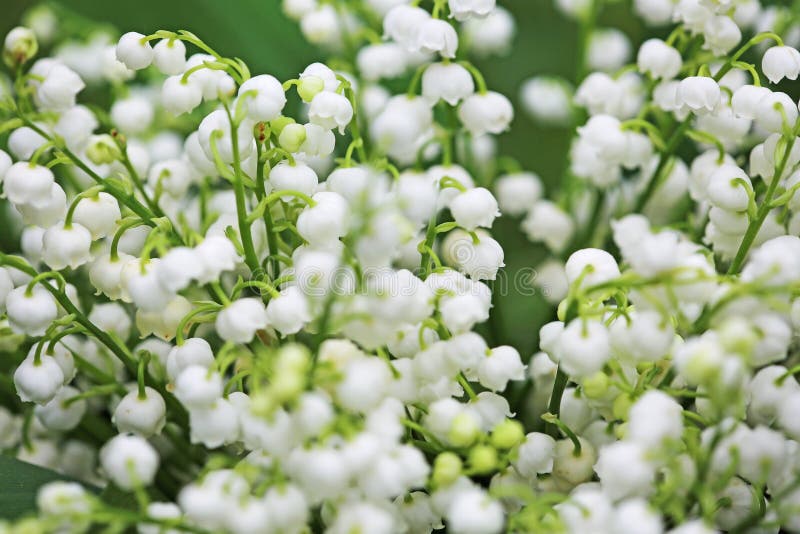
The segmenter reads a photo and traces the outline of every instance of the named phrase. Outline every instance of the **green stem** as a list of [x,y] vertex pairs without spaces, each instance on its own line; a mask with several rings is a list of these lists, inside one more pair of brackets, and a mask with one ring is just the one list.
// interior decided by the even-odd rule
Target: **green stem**
[[260,265],[255,250],[252,235],[250,231],[250,227],[247,221],[247,214],[245,198],[245,193],[242,175],[240,156],[239,151],[237,126],[230,114],[228,107],[226,105],[225,109],[229,119],[230,125],[230,132],[233,156],[234,182],[234,188],[237,216],[240,236],[244,250],[246,262],[252,273],[258,272]]
[[577,457],[581,455],[582,449],[581,443],[578,437],[572,429],[562,421],[561,421],[559,417],[551,413],[544,414],[541,418],[549,424],[553,425],[564,434],[567,438],[571,440],[573,444],[573,455]]
[[430,266],[431,260],[432,249],[436,236],[436,226],[437,217],[434,215],[430,220],[427,228],[426,237],[423,243],[420,244],[420,250],[422,255],[421,259],[420,268],[422,272],[421,278],[424,280],[431,272]]
[[[72,163],[92,178],[97,183],[105,186],[105,190],[146,222],[149,226],[155,226],[151,219],[155,217],[152,212],[135,198],[113,182],[105,180],[90,168],[67,147],[61,147],[58,149],[70,159]],[[35,131],[44,138],[52,141],[51,136],[25,117],[20,117],[26,125]]]
[[751,220],[749,224],[739,248],[726,274],[732,275],[738,273],[759,231],[772,207],[771,204],[773,197],[781,180],[781,177],[787,164],[796,139],[794,135],[788,136],[784,134],[783,138],[787,143],[784,154],[776,168],[774,174],[765,194],[755,219]]
[[[76,307],[65,293],[49,283],[42,282],[41,286],[48,290],[67,313],[75,316],[75,321],[81,325],[94,337],[111,351],[124,365],[131,374],[137,374],[138,366],[126,346],[120,342],[114,337],[94,324]],[[149,385],[155,389],[161,394],[168,406],[170,412],[182,428],[188,429],[188,414],[182,405],[167,390],[148,375],[146,379]],[[36,271],[22,259],[0,253],[0,264],[10,265],[34,277],[37,275]]]
[[462,371],[458,373],[457,379],[459,383],[465,391],[469,397],[470,401],[474,401],[478,398],[474,390],[471,386]]
[[147,369],[147,366],[151,358],[150,351],[143,351],[140,357],[138,364],[137,378],[138,386],[138,397],[141,401],[147,398],[145,387],[145,373]]
[[179,322],[176,333],[176,345],[180,346],[183,345],[185,340],[184,335],[184,330],[191,320],[202,313],[218,311],[222,306],[215,303],[211,303],[199,306],[188,313]]
[[150,210],[159,217],[163,217],[164,214],[160,207],[151,199],[144,188],[144,185],[128,156],[127,147],[122,144],[116,137],[122,156],[121,160],[128,173],[131,180],[136,188],[142,196]]
[[664,151],[661,152],[657,166],[643,193],[638,197],[632,213],[640,213],[654,193],[663,181],[662,175],[667,167],[668,162],[677,148],[691,124],[691,117],[687,117],[678,127],[667,142]]
[[119,242],[124,232],[132,228],[148,224],[146,222],[140,219],[130,219],[120,225],[113,238],[110,249],[110,257],[111,261],[118,261],[119,258],[118,253],[118,248]]
[[[267,236],[267,242],[269,254],[270,276],[273,279],[279,275],[280,267],[278,259],[278,249],[277,238],[275,234],[273,221],[270,208],[266,207],[263,213],[263,219]],[[265,163],[261,161],[262,145],[257,139],[257,156],[258,158],[256,182],[257,180],[256,196],[260,203],[267,196],[264,172]]]
[[468,70],[474,80],[479,94],[484,95],[488,92],[487,86],[484,78],[482,74],[473,64],[468,61],[459,61],[458,64],[462,66]]
[[68,229],[71,228],[72,220],[76,208],[80,201],[87,198],[96,198],[100,192],[104,190],[105,186],[103,185],[97,185],[79,193],[74,197],[69,207],[64,220],[64,229]]

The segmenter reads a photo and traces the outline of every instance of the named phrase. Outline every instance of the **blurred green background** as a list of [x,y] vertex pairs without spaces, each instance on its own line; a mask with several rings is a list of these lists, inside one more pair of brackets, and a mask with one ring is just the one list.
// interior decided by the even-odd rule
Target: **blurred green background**
[[[160,28],[192,30],[225,55],[242,57],[254,73],[268,72],[282,78],[293,77],[310,62],[320,59],[320,52],[305,42],[296,23],[283,16],[279,0],[142,0],[132,2],[110,2],[106,0],[60,0],[60,4],[88,18],[113,25],[121,31],[133,30],[148,33]],[[507,95],[516,103],[521,82],[534,74],[555,74],[574,81],[577,58],[577,25],[555,11],[552,0],[498,0],[499,4],[513,12],[517,22],[517,35],[512,51],[505,57],[478,62],[490,87]],[[511,131],[500,137],[500,152],[515,157],[527,169],[537,172],[551,191],[556,186],[564,167],[564,160],[571,132],[565,129],[544,128],[535,125],[516,104],[517,114]],[[508,294],[498,299],[494,313],[494,342],[512,344],[528,355],[536,348],[538,327],[552,315],[552,308],[536,297],[515,294],[509,282]],[[521,268],[536,267],[543,252],[527,241],[518,229],[519,221],[502,219],[495,223],[494,232],[504,246],[506,254],[506,275],[510,283]],[[613,4],[604,10],[599,26],[610,25],[623,29],[635,43],[640,41],[642,32],[623,2]],[[30,0],[4,0],[5,15],[0,22],[2,36],[18,22],[22,13],[37,2]]]

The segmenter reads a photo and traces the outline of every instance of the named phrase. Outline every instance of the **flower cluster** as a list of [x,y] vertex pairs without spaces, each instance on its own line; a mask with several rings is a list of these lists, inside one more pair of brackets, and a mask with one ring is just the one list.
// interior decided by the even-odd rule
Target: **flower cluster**
[[[0,252],[0,344],[11,402],[0,407],[0,450],[106,490],[98,495],[76,482],[53,482],[39,489],[38,515],[7,526],[10,532],[92,531],[277,533],[528,532],[685,534],[800,531],[800,387],[795,334],[800,328],[800,110],[787,81],[800,77],[800,14],[749,0],[636,0],[633,9],[649,25],[675,24],[670,35],[633,45],[621,30],[595,27],[602,0],[558,0],[558,9],[581,25],[579,80],[539,76],[522,84],[521,104],[537,121],[576,130],[558,189],[546,197],[540,177],[499,155],[495,136],[509,129],[515,113],[508,97],[492,90],[471,60],[509,51],[515,28],[512,15],[492,0],[283,0],[283,10],[331,60],[310,64],[289,81],[251,72],[244,60],[222,56],[192,32],[167,30],[61,43],[49,58],[38,55],[57,39],[58,19],[42,8],[4,38],[3,59],[14,76],[2,91],[0,170],[3,204],[19,248]],[[521,232],[547,250],[535,280],[554,319],[538,328],[539,352],[529,356],[478,332],[503,294],[495,284],[504,267],[503,237],[491,231],[499,214],[520,219]],[[111,93],[107,112],[88,102],[86,87]],[[105,497],[111,490],[128,497],[127,507]]]

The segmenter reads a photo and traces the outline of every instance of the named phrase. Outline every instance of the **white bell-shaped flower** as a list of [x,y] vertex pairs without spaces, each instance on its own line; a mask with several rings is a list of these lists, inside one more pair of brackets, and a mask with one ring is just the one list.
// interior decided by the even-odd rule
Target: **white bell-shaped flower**
[[100,302],[94,304],[88,317],[91,322],[104,331],[116,334],[122,340],[128,339],[130,332],[132,322],[125,307],[118,303],[114,302]]
[[433,63],[426,68],[422,77],[422,95],[433,105],[441,99],[454,107],[460,101],[473,94],[475,90],[474,82],[471,74],[466,68],[456,63]]
[[210,407],[217,400],[222,397],[223,389],[222,378],[218,372],[206,368],[201,365],[191,365],[183,370],[175,381],[174,394],[188,409],[204,409]]
[[16,369],[13,379],[18,395],[23,402],[34,402],[40,405],[46,404],[52,400],[63,386],[64,374],[54,357],[42,353],[38,365],[33,355],[28,355]]
[[334,92],[322,91],[315,96],[311,102],[308,112],[310,122],[328,130],[337,128],[341,134],[353,118],[353,109],[351,103],[344,95]]
[[475,280],[495,280],[498,269],[504,266],[504,252],[499,243],[484,232],[477,234],[478,243],[469,235],[459,235],[453,242],[450,255],[458,266],[460,270]]
[[197,408],[190,410],[190,438],[192,443],[201,443],[206,447],[212,449],[228,443],[233,443],[239,439],[239,421],[236,408],[228,399],[218,398],[209,407]]
[[[275,191],[285,190],[293,190],[301,192],[309,196],[313,195],[318,185],[319,180],[315,171],[309,166],[301,161],[297,161],[293,164],[286,160],[280,162],[271,169],[269,175],[269,181]],[[288,202],[295,198],[290,195],[284,195],[281,199]]]
[[546,434],[538,432],[533,432],[526,435],[524,440],[520,445],[518,449],[517,457],[513,464],[514,466],[521,475],[529,479],[535,479],[538,474],[548,473],[552,471],[556,442],[552,437]]
[[541,198],[543,191],[541,180],[536,174],[529,172],[521,172],[499,176],[495,184],[495,190],[499,206],[503,214],[514,216],[519,216],[531,210],[536,202]]
[[18,26],[11,29],[5,36],[3,50],[3,59],[11,65],[21,64],[32,58],[38,50],[38,44],[36,32],[30,28]]
[[202,266],[202,272],[197,278],[198,282],[202,284],[217,280],[223,272],[233,270],[239,262],[240,258],[233,244],[227,237],[216,235],[209,235],[198,245],[193,249]]
[[80,399],[69,403],[65,402],[81,393],[76,388],[69,386],[63,386],[48,403],[34,407],[34,414],[44,427],[50,430],[65,432],[73,429],[78,426],[86,411],[87,407],[86,400]]
[[458,112],[459,118],[464,125],[473,135],[478,136],[486,133],[499,134],[508,128],[514,116],[513,108],[509,100],[501,94],[491,91],[484,93],[478,93],[468,96],[460,106]]
[[37,89],[36,97],[37,101],[42,109],[58,111],[63,111],[68,109],[75,105],[76,96],[85,86],[84,82],[78,74],[64,65],[58,64],[51,68]]
[[703,29],[705,39],[703,47],[711,51],[717,55],[724,55],[734,48],[741,40],[742,35],[738,25],[728,16],[722,15],[714,16],[705,22]]
[[15,129],[10,133],[7,143],[9,152],[18,160],[29,160],[35,152],[46,143],[46,139],[43,137],[32,128],[25,126]]
[[345,235],[347,231],[347,222],[348,206],[346,200],[337,193],[324,191],[315,194],[312,198],[316,204],[312,207],[305,208],[297,218],[297,230],[302,237],[312,244],[324,245]]
[[771,133],[782,133],[786,127],[790,129],[796,124],[798,117],[798,107],[789,95],[781,92],[773,92],[764,96],[758,103],[756,110],[755,121],[756,125]]
[[147,486],[151,484],[156,474],[159,464],[159,456],[155,449],[143,437],[132,435],[120,434],[113,438],[104,445],[100,451],[100,460],[103,470],[114,483],[121,489],[130,491],[138,486]]
[[490,191],[482,187],[478,187],[463,192],[454,197],[449,206],[452,214],[457,224],[463,228],[470,231],[474,230],[479,227],[491,228],[495,218],[500,215],[497,201]]
[[505,515],[501,503],[491,497],[485,490],[474,487],[456,494],[449,506],[446,515],[448,528],[455,534],[490,533],[501,533],[505,522]]
[[706,114],[711,112],[716,108],[720,101],[721,90],[718,84],[713,78],[701,76],[690,76],[680,81],[677,87],[676,94],[676,100],[679,107],[685,111],[689,111],[699,114]]
[[566,81],[555,77],[545,76],[537,76],[527,80],[522,84],[520,92],[520,99],[524,108],[534,119],[543,123],[564,126],[570,124],[573,114],[572,89]]
[[612,280],[620,276],[620,271],[617,263],[613,256],[604,250],[591,248],[579,250],[570,255],[565,267],[566,275],[569,284],[574,284],[580,279],[580,283],[581,287],[589,287]]
[[157,69],[166,75],[177,75],[184,71],[186,64],[186,48],[182,40],[176,39],[161,39],[153,48],[153,62]]
[[496,0],[448,0],[448,5],[452,17],[459,21],[463,21],[475,17],[480,18],[485,17],[491,13],[495,8],[496,4]]
[[298,286],[291,286],[282,290],[278,296],[272,298],[269,302],[266,309],[267,319],[270,325],[283,335],[297,334],[312,318],[307,298]]
[[173,297],[174,293],[164,289],[160,283],[157,272],[160,259],[152,259],[143,265],[141,260],[136,259],[125,264],[121,269],[120,280],[125,295],[140,309],[147,312],[157,312],[162,310]]
[[203,97],[202,85],[194,76],[190,76],[184,81],[182,75],[178,74],[169,77],[163,82],[161,93],[161,103],[165,110],[174,115],[178,115],[190,112],[200,105]]
[[[132,95],[127,97],[116,100],[110,110],[112,122],[122,132],[130,135],[135,134],[140,134],[147,130],[151,125],[155,117],[155,111],[154,106],[150,99],[142,95]],[[166,97],[162,103],[165,108],[169,109]]]
[[89,279],[93,286],[97,289],[98,293],[102,293],[112,300],[117,300],[123,298],[123,293],[121,277],[122,270],[125,264],[135,259],[134,257],[121,252],[116,260],[112,260],[108,254],[98,257],[90,264],[89,271]]
[[49,291],[40,286],[34,286],[30,294],[27,293],[27,288],[23,285],[9,292],[5,300],[5,307],[10,327],[14,332],[34,336],[42,336],[49,325],[58,317],[58,309],[55,299]]
[[286,98],[281,82],[269,75],[258,75],[244,82],[239,89],[237,98],[241,99],[248,118],[255,122],[270,121],[279,117],[286,103]]
[[144,396],[140,396],[138,390],[134,390],[125,395],[117,405],[113,414],[112,421],[121,433],[132,433],[147,438],[161,432],[166,422],[166,405],[160,394],[155,390],[149,387],[145,387]]
[[412,49],[427,54],[437,53],[446,58],[454,58],[458,47],[458,34],[450,23],[443,20],[429,18],[419,23],[414,32]]
[[414,38],[418,27],[431,18],[429,13],[425,10],[419,7],[402,4],[391,9],[383,19],[383,25],[384,35],[409,49],[414,48]]
[[518,351],[510,346],[500,346],[492,349],[479,363],[477,370],[478,379],[482,385],[494,391],[505,391],[508,381],[515,380],[523,380],[525,377],[525,366],[522,362]]
[[121,218],[121,214],[118,202],[112,195],[101,191],[96,197],[82,198],[78,203],[73,214],[73,221],[81,225],[90,231],[93,240],[108,236],[113,234],[116,228],[116,223]]
[[396,43],[389,42],[385,43],[374,44],[363,47],[357,54],[356,62],[359,70],[363,78],[369,81],[373,81],[398,77],[404,73],[408,66],[408,53],[402,46]]
[[304,140],[299,149],[300,153],[312,158],[317,157],[325,157],[329,155],[333,152],[335,145],[335,136],[332,131],[317,124],[308,123],[304,125],[306,135]]
[[580,378],[589,376],[601,370],[610,357],[610,343],[608,331],[604,324],[596,320],[589,320],[575,319],[569,323],[559,337],[556,354],[564,371],[571,376]]
[[149,169],[147,180],[148,184],[154,189],[161,189],[166,193],[175,198],[180,198],[185,194],[192,182],[192,175],[191,170],[187,162],[183,159],[168,159],[156,163]]
[[143,69],[149,66],[153,60],[154,52],[150,44],[141,40],[146,36],[136,32],[127,32],[119,40],[116,47],[116,58],[128,68],[132,70],[138,70]]
[[769,80],[773,83],[777,83],[786,78],[795,81],[800,73],[800,52],[795,48],[788,46],[776,46],[768,49],[764,54],[762,61],[762,70]]
[[59,184],[55,183],[51,186],[49,196],[46,203],[26,204],[19,204],[15,206],[17,210],[22,216],[23,221],[27,224],[33,224],[42,228],[48,228],[63,220],[67,210],[67,205],[66,194],[63,189]]
[[644,42],[639,49],[637,56],[637,65],[640,70],[651,75],[655,79],[661,79],[668,80],[674,78],[680,71],[682,64],[682,59],[680,54],[677,50],[660,39],[653,38]]
[[205,339],[196,337],[184,340],[183,345],[177,345],[171,349],[167,357],[166,368],[167,374],[172,381],[175,381],[185,369],[191,366],[200,366],[209,369],[214,363],[214,355],[209,344]]
[[[225,110],[214,110],[202,120],[198,128],[198,139],[203,150],[209,160],[214,162],[214,152],[212,148],[212,136],[214,136],[214,143],[220,158],[225,163],[232,163],[234,159],[231,132],[231,125]],[[243,120],[236,131],[240,159],[244,159],[252,153],[255,144],[252,131],[252,123]]]
[[55,182],[54,175],[48,168],[28,162],[22,161],[14,164],[6,171],[3,182],[3,192],[7,199],[15,204],[27,204],[37,208],[50,203],[52,186]]
[[235,301],[219,312],[215,323],[217,332],[223,340],[239,343],[248,343],[253,340],[256,331],[266,328],[269,323],[265,307],[261,300],[256,298],[243,298]]
[[161,259],[157,272],[158,281],[165,290],[171,293],[176,293],[186,288],[192,280],[200,277],[204,272],[204,267],[195,250],[188,247],[174,247],[167,252]]

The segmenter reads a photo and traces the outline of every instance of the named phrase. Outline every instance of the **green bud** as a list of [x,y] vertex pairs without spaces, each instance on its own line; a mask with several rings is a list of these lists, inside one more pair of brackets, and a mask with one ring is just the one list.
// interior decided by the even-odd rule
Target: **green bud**
[[621,424],[615,425],[613,429],[614,434],[617,439],[624,439],[627,432],[628,424],[627,422]]
[[319,77],[311,75],[312,76],[306,76],[301,79],[297,86],[297,90],[298,94],[304,102],[309,102],[319,93],[324,90],[324,80]]
[[291,124],[295,124],[297,122],[292,118],[283,115],[269,122],[270,129],[278,136],[286,126]]
[[462,413],[455,417],[448,433],[448,439],[455,447],[466,447],[472,444],[477,438],[480,432],[480,428],[474,416],[468,413]]
[[699,351],[690,357],[683,373],[692,384],[707,384],[713,381],[719,370],[721,363],[716,354],[709,352]]
[[290,343],[282,347],[278,353],[277,357],[275,370],[276,374],[293,373],[305,373],[310,366],[311,360],[311,355],[309,351],[305,346],[295,343]]
[[469,463],[474,472],[478,474],[486,474],[491,472],[497,467],[498,461],[497,449],[488,445],[477,445],[471,449],[468,457]]
[[38,43],[34,32],[28,28],[19,26],[14,28],[6,35],[5,44],[3,51],[3,60],[10,68],[14,68],[25,63],[36,55],[38,48]]
[[598,399],[603,397],[607,393],[609,385],[609,377],[601,371],[598,372],[584,379],[582,383],[582,388],[585,395],[591,399]]
[[745,356],[752,354],[753,348],[759,340],[756,331],[742,318],[727,319],[723,324],[718,327],[719,340],[727,352],[739,354]]
[[280,405],[268,390],[263,390],[251,395],[251,411],[256,415],[264,417],[270,417]]
[[279,142],[280,146],[289,152],[298,152],[306,139],[306,130],[304,126],[299,124],[287,124],[282,130],[279,136]]
[[493,446],[499,449],[510,449],[523,441],[525,436],[523,427],[521,423],[515,420],[505,419],[494,428],[490,437],[490,441]]
[[271,385],[270,390],[274,396],[275,400],[281,404],[289,402],[299,397],[305,389],[306,383],[305,374],[296,372],[276,374],[275,380]]
[[18,349],[25,341],[25,336],[15,333],[7,326],[0,325],[0,352],[5,352],[12,353]]
[[111,136],[107,134],[92,135],[86,149],[86,155],[89,160],[96,165],[108,164],[120,159],[122,154],[119,148]]
[[619,420],[626,420],[628,416],[628,413],[633,403],[633,400],[629,394],[625,393],[622,393],[614,400],[612,408],[612,412],[615,418]]
[[438,487],[445,487],[450,485],[461,476],[463,464],[461,460],[455,453],[449,452],[443,452],[438,455],[434,461],[432,477],[433,484]]

